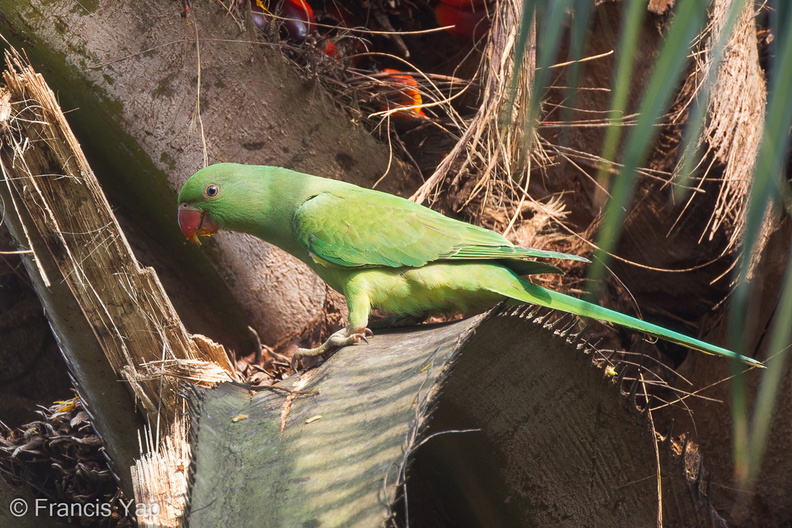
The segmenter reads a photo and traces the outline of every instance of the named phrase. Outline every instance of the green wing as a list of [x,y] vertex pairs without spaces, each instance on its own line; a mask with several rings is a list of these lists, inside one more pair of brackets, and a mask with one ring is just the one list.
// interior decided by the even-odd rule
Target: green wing
[[[321,193],[302,204],[295,213],[293,223],[294,234],[303,246],[320,259],[330,264],[347,267],[383,266],[392,267],[419,267],[433,261],[442,260],[554,258],[587,261],[582,257],[561,253],[516,247],[499,234],[477,226],[449,218],[435,211],[396,196],[368,189],[340,189]],[[521,269],[533,269],[544,272],[553,271],[551,266],[543,264],[539,267],[515,266]]]

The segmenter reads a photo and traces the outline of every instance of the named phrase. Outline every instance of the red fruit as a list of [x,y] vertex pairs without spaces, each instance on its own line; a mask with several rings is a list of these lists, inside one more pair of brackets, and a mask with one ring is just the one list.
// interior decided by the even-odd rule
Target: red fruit
[[265,0],[251,0],[251,10],[253,23],[261,29],[266,29],[275,18],[272,11],[267,7],[280,8],[276,15],[283,20],[280,26],[280,38],[289,39],[300,41],[305,39],[310,33],[314,31],[316,22],[313,10],[309,4],[304,0],[272,0],[265,5]]
[[345,61],[354,66],[359,66],[364,57],[363,56],[368,50],[364,41],[360,39],[346,35],[336,35],[331,37],[327,36],[318,43],[317,47],[328,56],[340,61]]
[[322,49],[327,56],[336,57],[338,53],[338,49],[335,43],[329,39],[325,39],[322,46]]
[[263,4],[262,0],[251,0],[251,9],[252,21],[260,30],[265,30],[273,19],[268,9]]
[[456,36],[476,41],[483,37],[490,28],[490,21],[487,15],[487,11],[483,6],[479,7],[474,10],[459,9],[446,3],[439,3],[435,9],[435,14],[438,24],[442,26],[455,26],[447,30]]
[[341,10],[335,5],[326,5],[324,14],[319,20],[320,25],[319,32],[325,39],[324,43],[320,42],[318,46],[325,54],[339,61],[345,61],[354,66],[359,66],[364,57],[362,55],[368,51],[365,40],[357,36],[355,32],[349,32],[348,28],[353,27],[354,17],[346,10]]
[[[383,72],[389,74],[384,80],[388,87],[385,93],[387,104],[381,108],[384,110],[389,110],[400,107],[410,107],[422,104],[422,97],[418,87],[418,83],[412,75],[404,73],[394,69],[384,69]],[[422,108],[406,108],[393,113],[392,116],[396,118],[406,118],[427,117]]]
[[281,16],[285,19],[281,26],[281,32],[285,30],[287,34],[285,38],[289,38],[302,41],[314,30],[316,21],[313,10],[309,4],[304,0],[284,0],[281,12]]

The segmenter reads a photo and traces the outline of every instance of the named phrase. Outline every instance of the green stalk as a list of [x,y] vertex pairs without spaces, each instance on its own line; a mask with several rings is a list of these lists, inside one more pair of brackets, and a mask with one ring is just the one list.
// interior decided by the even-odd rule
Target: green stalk
[[[570,46],[567,60],[578,61],[583,58],[583,52],[587,44],[594,3],[589,0],[573,0],[572,11],[572,17],[569,34]],[[560,122],[565,123],[571,122],[582,73],[582,63],[574,62],[567,67],[566,74],[566,87],[564,91],[564,108],[562,108]],[[560,131],[558,140],[560,145],[566,145],[568,128],[564,127]]]
[[[748,277],[752,256],[759,241],[767,208],[778,201],[782,190],[786,184],[783,179],[790,143],[789,131],[792,124],[792,106],[788,101],[788,94],[792,92],[792,9],[788,4],[779,6],[775,18],[776,51],[771,70],[765,128],[754,174],[746,217],[744,240],[732,305],[730,309],[730,326],[733,330],[732,342],[742,345],[737,351],[744,350],[747,337],[746,326],[750,288]],[[749,443],[747,391],[740,366],[733,363],[733,371],[737,376],[732,384],[732,413],[734,428],[734,450],[736,477],[739,485],[749,486],[758,474],[765,448],[774,406],[787,353],[784,348],[789,342],[789,317],[788,306],[792,295],[788,271],[786,281],[770,340],[769,354],[779,353],[768,365],[768,371],[763,377],[755,409],[755,417]]]
[[[592,290],[588,297],[596,299],[597,287],[603,277],[626,215],[626,209],[632,197],[635,183],[635,172],[645,160],[657,132],[657,123],[669,105],[688,62],[688,55],[691,43],[699,33],[704,22],[708,4],[707,0],[683,0],[677,4],[674,18],[640,105],[637,124],[629,135],[624,151],[623,164],[611,192],[611,198],[605,210],[602,224],[597,239],[597,248],[589,274]],[[611,159],[617,147],[619,132],[610,132],[616,127],[612,124],[609,128],[603,155],[607,159]],[[627,74],[620,71],[616,81],[615,90],[625,90],[624,85]],[[635,0],[627,7],[632,10]],[[625,31],[634,31],[632,27]],[[616,105],[622,101],[615,100]],[[607,165],[601,170],[607,170]]]

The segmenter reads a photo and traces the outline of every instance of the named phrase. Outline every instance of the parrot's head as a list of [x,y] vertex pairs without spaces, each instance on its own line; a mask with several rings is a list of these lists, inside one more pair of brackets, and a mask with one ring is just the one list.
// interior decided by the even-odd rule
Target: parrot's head
[[250,198],[251,193],[244,174],[245,166],[231,163],[222,163],[209,166],[196,172],[185,183],[178,194],[178,223],[186,238],[192,242],[200,244],[199,236],[212,236],[222,227],[228,227],[238,223],[240,219],[236,218],[245,209],[244,205]]

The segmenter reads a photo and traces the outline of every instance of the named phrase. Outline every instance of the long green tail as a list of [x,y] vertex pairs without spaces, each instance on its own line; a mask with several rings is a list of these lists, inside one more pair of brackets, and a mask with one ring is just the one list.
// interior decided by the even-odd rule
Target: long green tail
[[731,358],[736,358],[747,364],[764,367],[761,362],[734,352],[633,317],[571,296],[543,288],[527,281],[519,279],[524,291],[520,291],[518,287],[510,288],[506,291],[496,292],[523,302],[534,304],[606,322],[610,322],[655,336],[664,340],[706,353]]

